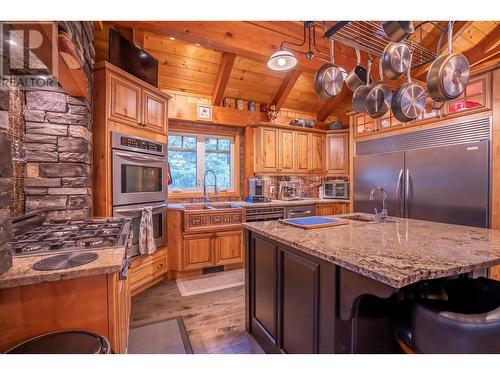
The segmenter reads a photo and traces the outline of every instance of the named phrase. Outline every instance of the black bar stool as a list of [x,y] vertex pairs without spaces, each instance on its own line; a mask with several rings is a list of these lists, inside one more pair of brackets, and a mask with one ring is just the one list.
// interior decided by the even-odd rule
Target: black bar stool
[[500,282],[485,278],[476,279],[459,279],[447,281],[445,285],[447,300],[420,300],[416,302],[406,302],[399,305],[398,310],[393,319],[393,326],[396,339],[405,353],[500,353]]
[[107,338],[94,332],[79,330],[66,330],[60,331],[52,332],[35,337],[25,341],[8,350],[5,354],[107,354],[111,353],[110,344]]

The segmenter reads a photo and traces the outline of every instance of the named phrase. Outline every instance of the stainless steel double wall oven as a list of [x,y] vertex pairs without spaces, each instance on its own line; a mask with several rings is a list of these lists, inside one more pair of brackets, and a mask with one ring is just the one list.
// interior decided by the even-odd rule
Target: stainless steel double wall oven
[[138,244],[140,224],[143,207],[153,207],[153,226],[156,246],[160,247],[167,243],[167,235],[165,227],[167,211],[167,148],[166,144],[120,133],[112,132],[112,164],[113,176],[112,183],[113,205],[113,215],[117,217],[128,217],[132,219],[133,242],[132,255],[139,255]]

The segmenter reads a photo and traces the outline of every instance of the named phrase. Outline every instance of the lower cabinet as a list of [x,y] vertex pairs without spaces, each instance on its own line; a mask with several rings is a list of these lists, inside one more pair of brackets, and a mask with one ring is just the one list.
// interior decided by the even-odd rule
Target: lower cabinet
[[220,265],[243,263],[243,233],[241,229],[236,231],[218,232],[213,232],[197,234],[183,235],[182,246],[182,270],[193,270]]
[[142,291],[164,279],[168,270],[167,263],[167,249],[161,249],[150,255],[144,255],[138,256],[132,259],[131,267],[129,272],[130,290],[131,295],[134,295]]
[[317,204],[316,207],[316,215],[319,216],[333,215],[346,214],[350,212],[350,205],[347,201],[346,203],[335,203]]
[[249,307],[247,314],[247,328],[267,353],[334,353],[333,331],[335,312],[335,296],[327,290],[335,280],[334,269],[331,264],[284,249],[265,239],[252,235],[249,239],[250,243],[247,262],[247,303]]

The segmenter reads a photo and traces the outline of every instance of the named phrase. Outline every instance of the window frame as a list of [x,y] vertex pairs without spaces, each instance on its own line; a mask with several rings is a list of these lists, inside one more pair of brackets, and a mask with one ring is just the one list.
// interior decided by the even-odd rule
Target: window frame
[[[220,189],[216,197],[222,197],[239,196],[240,190],[240,177],[239,162],[240,156],[239,147],[240,137],[238,133],[230,132],[215,132],[211,131],[201,132],[186,131],[179,129],[172,129],[167,136],[167,146],[169,136],[187,136],[196,138],[196,158],[197,162],[196,175],[196,188],[186,188],[182,189],[169,187],[168,196],[175,198],[191,198],[203,196],[203,179],[205,171],[205,140],[209,138],[228,139],[230,144],[229,153],[231,162],[230,169],[230,173],[231,187]],[[213,186],[208,186],[207,191],[213,197]],[[172,150],[169,146],[167,151]],[[183,150],[175,148],[174,150]]]

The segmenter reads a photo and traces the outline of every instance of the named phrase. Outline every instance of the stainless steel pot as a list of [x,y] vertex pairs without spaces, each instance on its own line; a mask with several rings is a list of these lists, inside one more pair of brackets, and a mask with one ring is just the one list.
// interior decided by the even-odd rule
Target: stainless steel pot
[[383,70],[385,76],[392,80],[399,79],[411,66],[411,52],[409,47],[404,43],[393,43],[388,44],[384,50],[383,54],[381,58],[381,62]]
[[366,99],[368,94],[370,90],[370,75],[371,71],[372,61],[368,61],[367,76],[367,81],[366,85],[363,85],[357,88],[353,94],[352,101],[352,106],[355,111],[359,113],[367,113],[366,103]]
[[391,108],[394,115],[400,122],[408,122],[417,118],[421,115],[425,107],[426,101],[426,97],[425,90],[417,84],[412,82],[409,68],[407,77],[408,77],[407,82],[400,86],[392,97]]
[[391,41],[395,42],[399,42],[403,40],[407,37],[412,33],[413,33],[414,29],[412,21],[384,21],[381,25],[386,35]]
[[356,65],[351,72],[350,71],[345,80],[347,86],[350,90],[354,92],[358,88],[363,85],[367,84],[367,69],[361,65],[361,58],[359,49],[356,48]]
[[452,42],[453,22],[450,22],[448,29],[448,54],[437,58],[432,64],[427,76],[426,83],[429,94],[434,101],[441,102],[455,99],[461,95],[465,89],[469,80],[470,68],[469,63],[466,57],[459,53],[452,53]]
[[392,96],[392,91],[390,86],[384,82],[384,79],[382,65],[383,64],[379,63],[379,69],[380,81],[377,82],[371,85],[366,99],[366,109],[371,118],[375,119],[381,117],[387,113],[391,106]]
[[330,39],[330,52],[331,64],[325,64],[316,72],[314,80],[315,84],[315,91],[321,98],[325,100],[329,100],[339,94],[342,89],[344,81],[344,73],[343,69],[335,64],[334,59],[334,50],[333,41],[334,40]]

